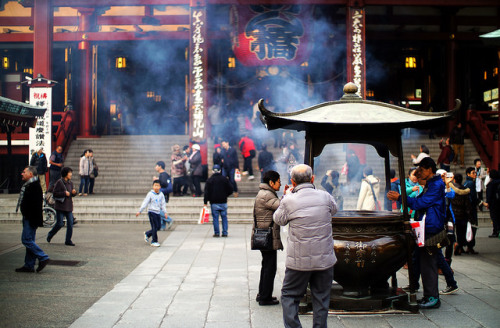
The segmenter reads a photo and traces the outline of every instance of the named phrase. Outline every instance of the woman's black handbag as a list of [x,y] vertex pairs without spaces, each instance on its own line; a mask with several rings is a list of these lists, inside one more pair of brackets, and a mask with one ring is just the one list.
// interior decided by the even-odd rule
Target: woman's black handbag
[[257,224],[255,212],[254,210],[254,224],[255,224],[251,249],[254,250],[273,250],[273,226],[274,222],[272,222],[269,228],[257,228]]

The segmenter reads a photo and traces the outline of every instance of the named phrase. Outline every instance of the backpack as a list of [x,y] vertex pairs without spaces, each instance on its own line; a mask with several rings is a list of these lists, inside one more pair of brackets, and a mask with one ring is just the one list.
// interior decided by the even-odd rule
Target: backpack
[[448,147],[450,148],[450,153],[448,157],[449,164],[450,163],[452,163],[455,157],[455,153],[452,147]]

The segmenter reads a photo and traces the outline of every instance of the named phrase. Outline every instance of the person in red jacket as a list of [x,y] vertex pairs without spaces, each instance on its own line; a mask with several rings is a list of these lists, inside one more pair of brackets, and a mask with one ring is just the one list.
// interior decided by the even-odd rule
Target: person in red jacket
[[249,180],[253,180],[254,179],[252,163],[252,159],[256,156],[256,149],[254,143],[255,142],[246,135],[244,135],[239,142],[239,147],[241,151],[242,155],[244,159],[244,165],[242,174],[245,175],[249,175]]
[[437,161],[437,165],[439,165],[441,169],[443,169],[448,172],[450,172],[450,163],[453,159],[452,155],[453,153],[452,149],[450,145],[450,140],[448,137],[443,143],[443,139],[442,138],[439,144],[441,151],[440,155]]

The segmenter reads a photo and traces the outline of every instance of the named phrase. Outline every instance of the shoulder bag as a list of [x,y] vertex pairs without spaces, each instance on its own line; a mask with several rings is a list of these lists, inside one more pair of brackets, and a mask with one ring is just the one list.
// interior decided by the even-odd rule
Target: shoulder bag
[[374,189],[372,183],[370,183],[366,178],[365,180],[370,186],[374,200],[376,209],[377,211],[381,211],[381,205],[379,201],[377,199],[375,195]]
[[[56,202],[58,202],[63,203],[65,199],[65,197],[53,197]],[[65,189],[66,190],[67,190],[65,184],[64,186],[64,181],[63,183],[62,179],[61,179],[57,181],[56,184],[60,182],[59,181],[62,183]],[[55,185],[54,188],[55,190]]]
[[273,250],[273,226],[274,222],[272,221],[269,228],[257,228],[257,222],[255,212],[255,207],[254,210],[254,224],[255,224],[253,233],[251,250]]

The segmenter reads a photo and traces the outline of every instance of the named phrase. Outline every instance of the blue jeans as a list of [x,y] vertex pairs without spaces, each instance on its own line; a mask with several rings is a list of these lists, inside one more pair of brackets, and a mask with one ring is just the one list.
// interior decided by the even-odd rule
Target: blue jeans
[[83,189],[83,193],[88,194],[89,187],[90,181],[90,177],[88,176],[81,176],[81,179],[79,189],[79,193],[82,193],[82,189]]
[[160,214],[155,213],[151,212],[148,212],[148,216],[150,221],[151,228],[152,229],[145,232],[147,233],[145,233],[148,238],[152,236],[152,243],[158,242],[158,238],[157,233],[161,226],[161,218]]
[[51,230],[48,234],[48,238],[52,240],[53,236],[64,226],[63,218],[66,217],[66,222],[67,226],[66,237],[65,243],[71,243],[72,234],[73,230],[73,224],[74,220],[72,212],[61,211],[57,210],[56,213],[56,220],[57,220],[56,224]]
[[35,243],[36,237],[36,233],[37,227],[33,227],[30,225],[28,220],[23,217],[23,229],[21,239],[22,243],[26,248],[25,262],[24,267],[34,269],[35,264],[37,257],[40,262],[49,259],[48,255],[44,253],[42,249]]
[[229,171],[225,168],[223,168],[222,171],[222,175],[229,178],[231,184],[233,188],[233,192],[238,192],[237,185],[234,179],[235,172],[235,168],[230,169]]
[[167,223],[171,222],[174,220],[169,216],[165,217],[165,214],[162,209],[160,212],[161,222],[161,229],[159,230],[165,230],[166,228]]
[[211,209],[212,213],[214,230],[214,234],[218,235],[220,234],[219,223],[219,214],[220,214],[222,221],[222,235],[227,237],[228,233],[227,208],[227,203],[220,203],[218,204],[211,204]]
[[437,259],[437,264],[438,268],[442,271],[446,281],[447,285],[448,286],[453,287],[457,287],[457,283],[454,279],[454,276],[448,263],[443,255],[441,250],[438,250]]

